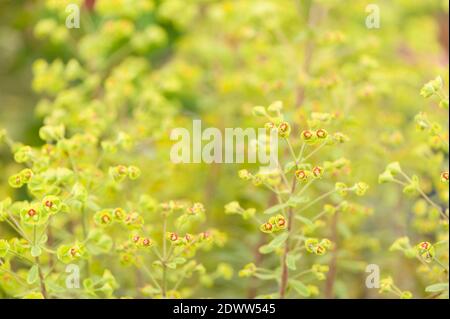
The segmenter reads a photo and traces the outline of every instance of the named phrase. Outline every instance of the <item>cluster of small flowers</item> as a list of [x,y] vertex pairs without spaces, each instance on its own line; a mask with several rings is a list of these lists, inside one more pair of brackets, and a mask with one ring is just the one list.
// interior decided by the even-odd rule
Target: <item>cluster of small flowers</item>
[[238,214],[242,216],[245,220],[249,219],[255,215],[256,210],[253,208],[243,209],[237,201],[233,201],[225,205],[225,213],[228,214]]
[[310,172],[310,170],[300,169],[296,170],[295,173],[297,180],[305,183],[309,181],[312,178],[320,178],[323,176],[324,170],[322,167],[318,166],[314,166]]
[[319,241],[317,238],[309,238],[305,240],[305,247],[308,252],[313,253],[317,255],[323,255],[331,248],[333,244],[332,243],[329,239],[323,239]]
[[143,226],[144,222],[142,215],[135,211],[127,213],[125,210],[119,207],[114,209],[104,209],[99,211],[94,214],[94,220],[96,224],[102,227],[106,227],[111,225],[115,222],[126,226],[130,228],[140,228]]
[[280,231],[286,229],[287,225],[287,221],[284,216],[280,215],[273,216],[266,222],[261,225],[260,226],[260,230],[265,233],[271,233]]
[[[10,215],[8,214],[19,215],[21,223],[27,226],[37,226],[45,224],[48,220],[50,216],[57,214],[59,212],[67,212],[69,208],[66,204],[62,202],[60,198],[52,195],[48,195],[43,198],[41,202],[16,202],[12,203],[11,199],[8,198],[0,202],[0,221],[6,220]],[[7,209],[12,212],[7,213]]]
[[76,242],[75,244],[71,245],[62,245],[58,247],[57,252],[57,256],[60,261],[66,264],[73,262],[78,260],[87,258],[87,251],[85,245],[82,243]]
[[416,247],[416,251],[419,257],[424,261],[428,263],[432,261],[434,261],[433,260],[435,256],[435,249],[433,245],[431,243],[427,242],[420,242]]
[[109,169],[109,173],[113,179],[117,182],[121,182],[127,177],[131,179],[131,180],[135,180],[139,178],[141,174],[141,172],[139,168],[135,166],[131,166],[117,165],[119,166],[112,167]]
[[411,299],[413,296],[411,292],[409,291],[403,291],[398,288],[394,283],[392,277],[386,277],[388,278],[383,278],[380,282],[380,286],[379,293],[389,293],[391,292],[397,295],[402,299]]

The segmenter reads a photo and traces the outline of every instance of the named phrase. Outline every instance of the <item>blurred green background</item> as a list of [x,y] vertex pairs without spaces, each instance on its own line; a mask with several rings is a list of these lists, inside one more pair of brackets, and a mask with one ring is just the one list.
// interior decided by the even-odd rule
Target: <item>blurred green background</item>
[[[448,168],[448,149],[439,155],[427,153],[428,137],[415,130],[414,115],[425,110],[448,131],[448,113],[420,97],[419,92],[423,84],[439,75],[448,83],[448,2],[439,0],[415,1],[379,1],[381,24],[380,29],[368,29],[365,24],[367,5],[374,1],[292,0],[227,0],[72,1],[81,5],[81,29],[67,29],[64,25],[67,1],[0,0],[0,126],[5,127],[13,139],[32,146],[43,145],[37,134],[45,118],[56,109],[64,109],[64,103],[44,105],[43,99],[54,100],[55,95],[33,84],[33,63],[40,58],[50,63],[58,59],[65,63],[75,58],[91,74],[106,74],[98,85],[104,93],[101,98],[105,105],[118,103],[114,92],[142,97],[153,90],[165,99],[159,104],[153,100],[140,118],[116,123],[141,142],[140,149],[130,158],[142,167],[145,180],[138,185],[139,190],[159,200],[182,198],[203,202],[207,210],[208,224],[227,234],[228,242],[224,247],[205,253],[204,264],[212,270],[219,261],[229,263],[235,270],[234,279],[218,281],[210,288],[204,287],[193,296],[206,297],[252,297],[273,290],[269,283],[237,277],[237,271],[249,262],[272,263],[256,252],[263,239],[256,226],[224,213],[224,204],[238,199],[242,206],[263,210],[271,204],[269,194],[238,179],[236,171],[249,165],[173,165],[169,160],[169,129],[179,126],[190,127],[192,118],[200,118],[207,125],[217,127],[257,127],[263,124],[250,117],[252,106],[269,104],[276,100],[283,100],[289,120],[300,122],[311,112],[329,112],[337,115],[334,128],[347,134],[351,139],[344,147],[331,150],[323,160],[345,157],[352,162],[349,180],[362,180],[370,184],[370,193],[357,201],[373,210],[373,215],[363,218],[345,217],[337,233],[343,252],[339,257],[334,290],[319,297],[358,298],[380,298],[378,291],[365,289],[365,266],[371,263],[380,264],[382,275],[392,275],[398,285],[420,297],[431,279],[416,269],[418,263],[388,249],[396,237],[409,236],[413,241],[436,240],[439,233],[425,217],[418,221],[412,212],[415,201],[405,197],[396,185],[377,185],[378,176],[389,162],[400,161],[406,170],[424,177],[424,184],[431,185],[433,178],[429,167],[438,166],[438,171]],[[7,180],[19,167],[6,146],[0,146],[0,197],[27,198],[27,194],[9,188]],[[129,98],[124,118],[140,107],[139,100]],[[449,207],[446,190],[434,190],[443,206]],[[8,237],[12,232],[0,224],[0,237]],[[58,80],[41,78],[45,86],[57,85]],[[106,81],[108,75],[125,84],[116,86]],[[87,103],[88,96],[73,100],[74,104]],[[72,123],[75,131],[84,131],[84,126]],[[327,225],[321,232],[329,235],[333,232]],[[127,295],[129,285],[117,295]],[[70,119],[60,118],[70,128]],[[124,24],[107,26],[110,21]],[[69,110],[72,115],[83,108]],[[321,259],[328,264],[330,256]],[[150,25],[159,29],[147,30]]]

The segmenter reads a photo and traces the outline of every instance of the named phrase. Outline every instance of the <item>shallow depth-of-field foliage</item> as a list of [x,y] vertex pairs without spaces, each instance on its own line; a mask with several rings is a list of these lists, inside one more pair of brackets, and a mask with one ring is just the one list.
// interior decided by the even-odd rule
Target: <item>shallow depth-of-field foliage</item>
[[[367,6],[374,1],[294,0],[0,0],[0,298],[448,298],[449,254],[448,1],[379,0],[380,28],[366,27]],[[268,135],[275,132],[279,139],[278,165],[265,170],[258,164],[175,164],[170,159],[172,128],[191,128],[193,119],[202,119],[203,127],[230,128],[265,128]],[[81,9],[80,28],[66,28],[67,6],[76,3]],[[379,287],[373,287],[373,269],[379,269]]]

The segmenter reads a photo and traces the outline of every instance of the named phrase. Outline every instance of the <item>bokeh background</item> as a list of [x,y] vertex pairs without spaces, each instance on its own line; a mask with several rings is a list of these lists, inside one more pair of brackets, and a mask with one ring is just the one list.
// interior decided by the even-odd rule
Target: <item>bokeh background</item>
[[[49,117],[74,128],[74,132],[86,130],[88,126],[116,125],[137,139],[139,147],[133,153],[121,155],[123,160],[141,166],[144,177],[135,188],[161,201],[183,198],[204,203],[207,211],[208,224],[224,232],[228,239],[224,246],[207,252],[203,259],[206,269],[214,269],[218,263],[228,263],[235,271],[231,280],[219,280],[195,292],[194,297],[253,297],[273,290],[269,283],[237,276],[237,271],[250,261],[269,266],[273,261],[257,252],[264,238],[255,225],[224,213],[224,204],[238,199],[243,207],[255,207],[259,212],[271,205],[271,198],[265,190],[253,187],[237,177],[237,171],[250,165],[214,164],[173,165],[169,159],[169,134],[172,127],[189,127],[193,118],[200,118],[205,125],[217,127],[260,127],[262,123],[250,115],[253,105],[267,105],[277,100],[283,101],[287,117],[293,121],[304,118],[311,112],[327,112],[336,114],[335,127],[351,137],[348,143],[323,155],[331,160],[344,157],[351,162],[348,180],[363,180],[370,185],[370,192],[357,201],[373,210],[370,216],[344,217],[337,226],[327,223],[322,233],[335,236],[342,250],[338,257],[332,289],[328,280],[318,284],[323,298],[384,298],[375,290],[368,290],[364,285],[366,264],[379,264],[383,276],[392,276],[398,286],[413,292],[415,297],[424,297],[424,287],[431,283],[430,275],[417,271],[417,260],[405,258],[401,253],[389,251],[390,246],[398,237],[409,236],[412,242],[436,241],[438,223],[429,216],[417,217],[414,212],[415,201],[405,197],[397,185],[378,185],[377,178],[389,162],[400,161],[405,170],[423,176],[424,185],[433,185],[430,167],[437,166],[443,170],[448,166],[448,150],[434,153],[427,136],[415,129],[414,116],[424,110],[448,131],[448,112],[418,95],[424,83],[440,75],[448,89],[448,2],[439,0],[415,1],[257,0],[120,0],[61,1],[0,0],[0,126],[6,129],[14,140],[33,146],[43,145],[37,134],[45,118],[56,109],[65,111]],[[83,96],[74,92],[61,98],[57,66],[52,76],[40,75],[33,66],[39,58],[47,62],[77,60],[89,74],[84,81],[95,83],[101,92],[94,96]],[[0,198],[26,199],[29,195],[23,190],[15,190],[8,186],[8,178],[20,168],[5,145],[0,145]],[[66,5],[73,2],[81,5],[81,29],[65,28]],[[370,29],[365,26],[366,7],[371,2],[380,7],[381,24],[379,29]],[[118,296],[127,295],[134,285],[126,283],[126,271],[117,266],[115,277],[124,277]],[[104,107],[96,118],[89,118],[93,98],[102,100]],[[448,207],[448,193],[430,188],[442,205]],[[107,122],[108,113],[120,110],[117,123]],[[0,225],[0,237],[11,237],[13,233],[4,225]],[[323,256],[322,263],[329,263],[332,256]]]

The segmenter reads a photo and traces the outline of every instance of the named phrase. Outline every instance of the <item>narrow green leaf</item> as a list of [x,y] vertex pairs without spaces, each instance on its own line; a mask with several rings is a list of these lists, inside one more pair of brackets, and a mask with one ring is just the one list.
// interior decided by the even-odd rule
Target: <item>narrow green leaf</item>
[[289,234],[286,232],[284,232],[274,238],[268,245],[273,248],[275,249],[280,247],[287,239]]
[[284,173],[289,173],[296,165],[295,161],[291,161],[287,163],[286,163],[284,167]]
[[299,221],[308,226],[314,226],[314,223],[309,219],[303,216],[298,215],[294,217],[296,218],[295,219],[299,220]]
[[277,279],[278,277],[276,273],[274,271],[273,273],[263,274],[258,273],[254,274],[255,277],[262,280],[270,280]]
[[291,196],[287,202],[288,205],[294,207],[295,207],[300,204],[303,204],[309,202],[309,197],[305,196]]
[[273,214],[289,206],[287,203],[281,203],[283,204],[278,204],[271,207],[265,210],[264,213],[268,215]]
[[438,283],[426,287],[425,290],[427,292],[438,292],[446,290],[450,289],[449,288],[449,283]]
[[264,245],[259,248],[259,252],[262,254],[268,254],[272,252],[274,250],[268,245]]
[[266,245],[264,245],[259,248],[259,252],[262,254],[267,254],[272,252],[278,248],[282,246],[282,245],[286,240],[287,239],[289,234],[286,232],[284,232],[276,237],[270,242]]
[[37,281],[38,277],[38,267],[37,265],[33,265],[28,272],[27,278],[27,282],[28,284],[32,284]]
[[307,286],[300,281],[292,279],[289,281],[290,286],[300,295],[304,297],[308,297],[310,296],[310,292]]
[[33,246],[32,246],[31,250],[31,254],[33,257],[37,257],[41,255],[42,253],[42,249],[37,245]]
[[291,254],[293,253],[288,253],[286,257],[286,265],[289,269],[294,270],[296,270],[296,262],[300,257],[299,255]]

